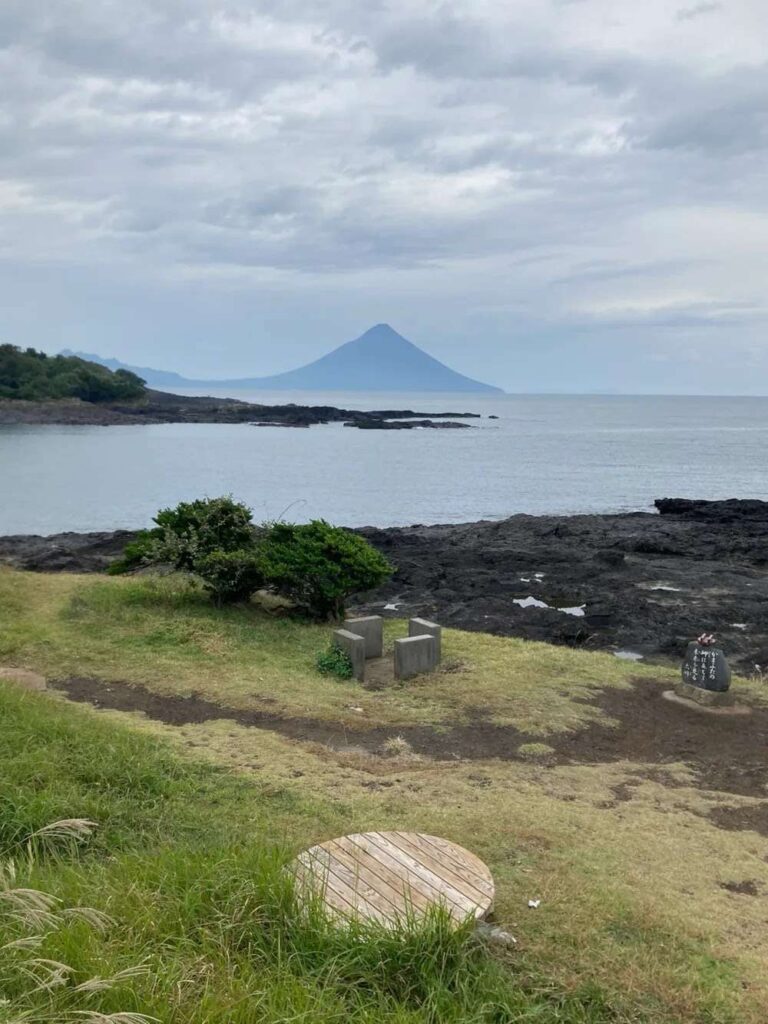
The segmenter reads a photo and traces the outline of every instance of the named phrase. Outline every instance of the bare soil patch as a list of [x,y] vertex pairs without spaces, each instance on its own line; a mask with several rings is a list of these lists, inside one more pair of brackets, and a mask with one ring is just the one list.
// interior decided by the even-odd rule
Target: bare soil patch
[[[553,751],[546,764],[601,764],[625,760],[650,766],[648,775],[665,784],[678,784],[657,765],[684,763],[694,772],[693,784],[700,788],[748,796],[767,796],[765,754],[768,739],[768,709],[757,706],[746,720],[703,717],[661,699],[665,684],[642,680],[627,689],[604,688],[585,704],[598,707],[619,725],[594,723],[574,733],[548,735],[546,741]],[[542,740],[509,726],[498,726],[479,717],[443,730],[425,726],[379,726],[349,725],[310,718],[284,717],[266,710],[224,707],[195,694],[186,697],[156,694],[144,686],[92,678],[71,677],[52,684],[71,699],[101,708],[142,712],[152,719],[178,726],[228,718],[244,726],[272,731],[293,740],[321,744],[335,751],[361,750],[380,755],[390,741],[400,736],[418,756],[443,761],[500,759],[509,761],[526,760],[518,751],[521,745]],[[714,810],[712,815],[732,813],[719,827],[762,827],[763,819],[754,807],[744,809],[744,824],[739,824],[738,808]],[[620,800],[632,799],[630,784],[615,795]]]
[[767,796],[766,746],[768,742],[768,708],[754,706],[749,717],[720,717],[700,715],[694,710],[661,699],[666,684],[638,680],[630,690],[604,689],[591,704],[596,704],[605,713],[619,722],[619,728],[612,729],[600,723],[594,724],[579,732],[549,737],[548,741],[565,761],[598,763],[619,760],[655,765],[685,763],[695,772],[695,785],[702,789],[728,792],[748,796]]
[[753,831],[764,836],[768,836],[768,802],[762,802],[757,804],[746,806],[719,806],[711,809],[706,816],[717,827],[727,831]]
[[740,882],[734,881],[723,882],[719,884],[721,888],[729,892],[736,894],[754,896],[758,895],[758,886],[753,880],[745,880]]

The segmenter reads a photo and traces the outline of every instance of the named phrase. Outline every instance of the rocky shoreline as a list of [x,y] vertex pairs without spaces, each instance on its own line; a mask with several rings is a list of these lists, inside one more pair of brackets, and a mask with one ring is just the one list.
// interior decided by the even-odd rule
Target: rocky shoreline
[[102,426],[141,424],[200,423],[252,424],[258,426],[305,427],[336,422],[363,429],[466,428],[469,424],[454,421],[480,418],[479,414],[467,412],[424,413],[411,410],[383,410],[363,411],[342,409],[330,406],[261,405],[228,398],[177,395],[148,389],[145,397],[135,402],[114,403],[88,402],[73,399],[42,401],[0,399],[0,425],[79,425]]
[[[652,659],[681,659],[687,641],[704,631],[716,633],[738,671],[753,675],[761,665],[768,673],[768,501],[699,502],[674,499],[656,502],[659,512],[612,515],[538,516],[517,515],[501,521],[385,529],[367,528],[359,530],[398,567],[392,581],[360,601],[357,609],[392,616],[415,615],[435,618],[447,626],[595,649]],[[135,534],[131,530],[106,533],[67,533],[44,537],[30,536],[0,537],[0,561],[32,571],[102,572]]]

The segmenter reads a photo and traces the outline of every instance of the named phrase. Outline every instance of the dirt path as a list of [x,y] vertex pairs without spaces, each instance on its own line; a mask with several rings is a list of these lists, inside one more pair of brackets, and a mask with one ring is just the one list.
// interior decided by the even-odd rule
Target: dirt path
[[[693,771],[693,785],[706,790],[768,799],[766,760],[768,745],[768,708],[754,707],[752,714],[743,718],[709,716],[663,700],[661,695],[667,685],[643,680],[626,689],[606,688],[584,703],[597,707],[619,725],[593,723],[576,732],[556,734],[544,737],[552,750],[545,764],[602,764],[625,760],[643,766],[644,774],[671,786],[676,784],[663,766],[684,763]],[[401,735],[418,756],[440,761],[501,759],[507,761],[527,760],[518,750],[522,744],[542,741],[542,737],[528,735],[510,726],[499,726],[480,718],[439,731],[427,726],[393,726],[368,728],[310,718],[284,717],[258,709],[235,709],[221,706],[198,695],[182,696],[160,695],[143,686],[91,678],[72,677],[52,683],[71,700],[109,709],[144,712],[151,719],[177,726],[227,718],[247,727],[268,730],[295,741],[317,743],[338,751],[361,749],[379,755],[387,741]],[[733,827],[738,809],[731,809],[731,816],[721,814],[721,827]],[[632,793],[626,789],[616,798],[629,799]],[[764,816],[768,835],[768,801]],[[748,809],[754,820],[755,808]]]

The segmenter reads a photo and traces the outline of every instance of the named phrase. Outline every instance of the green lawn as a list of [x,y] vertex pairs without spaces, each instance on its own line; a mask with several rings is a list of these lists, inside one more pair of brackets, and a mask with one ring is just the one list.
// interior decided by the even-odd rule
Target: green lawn
[[[62,901],[40,929],[10,915],[13,905],[0,896],[0,1024],[25,1020],[74,1020],[78,1011],[143,1013],[167,1021],[435,1022],[579,1024],[763,1024],[766,997],[768,843],[756,833],[718,830],[703,816],[722,797],[690,788],[684,765],[664,766],[675,786],[635,775],[640,766],[625,763],[550,767],[532,750],[526,763],[486,760],[443,762],[333,750],[220,720],[180,727],[164,726],[143,717],[70,705],[55,694],[23,694],[0,682],[0,850],[5,888],[41,889]],[[216,611],[182,581],[37,575],[0,570],[0,664],[27,667],[53,678],[76,675],[144,684],[161,694],[200,692],[224,705],[368,724],[452,723],[470,720],[480,706],[489,719],[546,735],[574,728],[600,713],[577,699],[607,685],[624,687],[639,671],[608,656],[449,631],[444,646],[454,670],[379,694],[317,676],[312,664],[329,631],[268,616],[257,608]],[[444,835],[472,849],[490,865],[497,883],[496,919],[520,940],[513,952],[487,953],[463,934],[451,935],[437,920],[410,937],[341,933],[296,915],[281,866],[299,849],[342,833],[373,828],[415,829]],[[93,835],[80,842],[27,838],[56,819],[97,821]],[[722,879],[757,879],[759,896],[737,896],[720,888]],[[67,910],[79,906],[105,913],[115,921],[102,930]],[[631,802],[617,804],[611,793],[629,778],[637,782]],[[539,911],[526,908],[532,896],[542,899]]]
[[[363,708],[375,722],[399,725],[423,723],[436,724],[466,720],[483,707],[492,721],[535,733],[568,729],[595,716],[592,708],[573,701],[607,685],[623,686],[631,677],[664,675],[666,670],[630,664],[602,654],[581,653],[577,658],[566,648],[452,630],[445,631],[443,649],[446,671],[374,694],[364,691],[353,681],[343,682],[318,675],[315,666],[316,654],[328,644],[331,629],[268,614],[256,606],[214,609],[199,587],[178,578],[103,578],[23,574],[0,569],[0,607],[5,619],[0,635],[0,661],[34,668],[53,678],[87,675],[143,683],[164,694],[198,694],[236,708],[261,707],[265,697],[277,713],[358,722],[349,712],[350,704]],[[403,622],[387,622],[387,645],[408,632]]]

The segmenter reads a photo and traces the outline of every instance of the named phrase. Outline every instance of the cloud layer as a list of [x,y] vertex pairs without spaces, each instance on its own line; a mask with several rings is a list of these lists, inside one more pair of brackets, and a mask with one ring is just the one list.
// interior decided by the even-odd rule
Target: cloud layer
[[670,4],[662,0],[520,0],[512,5],[489,0],[264,0],[24,0],[5,0],[0,11],[0,249],[5,339],[55,350],[65,344],[199,374],[278,372],[384,319],[458,368],[514,388],[768,392],[768,190],[765,169],[768,152],[768,23],[760,0]]

